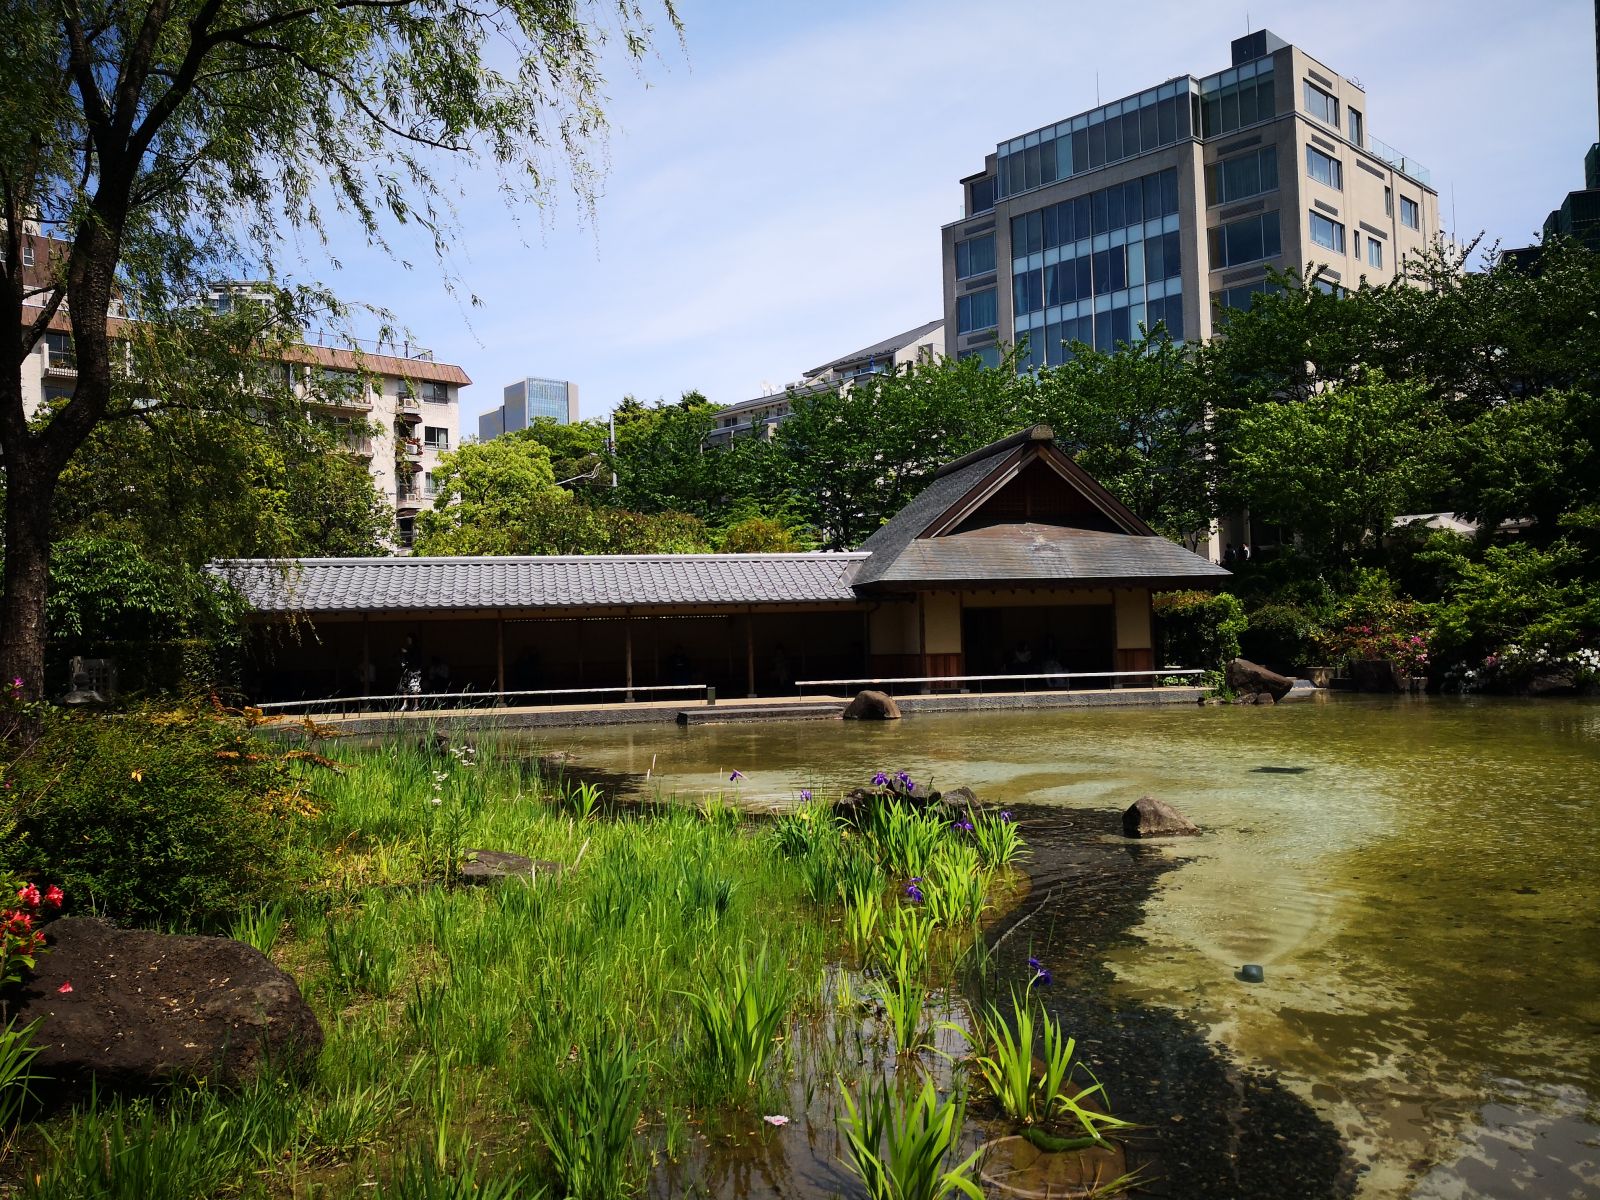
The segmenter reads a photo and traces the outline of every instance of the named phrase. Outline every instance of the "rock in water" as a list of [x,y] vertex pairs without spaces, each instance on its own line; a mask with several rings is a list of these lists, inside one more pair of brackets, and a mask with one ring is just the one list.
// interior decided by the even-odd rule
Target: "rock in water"
[[227,938],[173,935],[116,928],[96,918],[63,918],[47,927],[52,951],[39,959],[38,969],[10,993],[10,1013],[21,1025],[43,1018],[36,1040],[43,1048],[31,1066],[40,1077],[32,1090],[47,1105],[87,1097],[92,1083],[100,1092],[147,1093],[199,1076],[221,1086],[247,1081],[267,1062],[274,1070],[297,1073],[310,1069],[323,1045],[323,1031],[292,978],[251,946]]
[[458,876],[465,883],[483,885],[502,879],[515,878],[530,881],[536,878],[554,877],[565,870],[564,864],[551,861],[537,860],[510,852],[490,850],[468,850],[464,852],[466,860],[459,868]]
[[1243,658],[1235,658],[1226,665],[1226,681],[1229,688],[1242,694],[1270,694],[1275,702],[1282,699],[1293,688],[1293,680]]
[[843,719],[852,720],[892,720],[901,718],[901,713],[894,699],[884,692],[868,689],[859,692],[843,711]]
[[1200,834],[1200,829],[1167,803],[1150,796],[1143,796],[1123,813],[1123,832],[1126,837],[1143,838],[1177,836],[1196,836]]

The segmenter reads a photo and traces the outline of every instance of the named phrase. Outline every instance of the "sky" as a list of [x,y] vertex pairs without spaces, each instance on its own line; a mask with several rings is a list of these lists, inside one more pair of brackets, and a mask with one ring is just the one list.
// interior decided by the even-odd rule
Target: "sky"
[[328,284],[347,300],[385,306],[404,330],[475,380],[462,394],[461,432],[468,435],[510,382],[531,374],[577,382],[583,418],[602,417],[626,394],[651,402],[695,389],[724,404],[780,390],[806,370],[941,315],[939,227],[961,217],[959,179],[978,170],[998,142],[1186,72],[1201,76],[1229,66],[1229,41],[1263,26],[1366,87],[1368,132],[1430,168],[1446,233],[1525,245],[1568,191],[1582,186],[1582,156],[1596,137],[1595,24],[1589,0],[1348,0],[1324,6],[1297,0],[1144,0],[1138,5],[1047,2],[1021,8],[933,2],[679,0],[684,41],[660,32],[653,57],[637,68],[619,58],[606,72],[610,133],[596,155],[607,167],[592,214],[564,187],[544,209],[509,210],[488,170],[457,163],[458,223],[443,266],[429,245],[398,232],[387,254],[338,229],[328,258],[306,257],[293,274]]

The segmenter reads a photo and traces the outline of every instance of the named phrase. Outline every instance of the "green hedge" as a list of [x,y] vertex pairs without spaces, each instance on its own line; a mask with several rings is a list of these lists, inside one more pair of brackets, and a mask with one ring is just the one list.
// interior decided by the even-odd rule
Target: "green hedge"
[[1161,659],[1158,665],[1219,670],[1240,652],[1240,637],[1247,624],[1242,604],[1236,596],[1226,592],[1185,591],[1156,594],[1153,603]]

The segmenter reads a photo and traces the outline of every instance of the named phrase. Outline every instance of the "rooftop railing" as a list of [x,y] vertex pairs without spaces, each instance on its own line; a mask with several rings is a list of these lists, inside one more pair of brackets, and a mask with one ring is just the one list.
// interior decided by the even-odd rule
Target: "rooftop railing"
[[1392,147],[1375,138],[1368,137],[1364,148],[1409,177],[1431,188],[1431,173],[1426,167]]

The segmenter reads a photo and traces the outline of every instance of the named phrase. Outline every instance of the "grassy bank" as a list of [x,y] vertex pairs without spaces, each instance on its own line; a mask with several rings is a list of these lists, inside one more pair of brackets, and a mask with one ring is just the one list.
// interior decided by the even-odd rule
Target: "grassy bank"
[[[775,822],[752,823],[723,801],[614,810],[590,788],[542,776],[533,762],[490,743],[447,751],[409,742],[376,748],[334,745],[328,766],[306,764],[309,879],[293,896],[239,914],[231,930],[294,974],[325,1027],[327,1041],[311,1080],[265,1078],[236,1093],[197,1087],[163,1105],[106,1101],[19,1131],[5,1173],[16,1195],[32,1197],[352,1196],[403,1197],[618,1196],[638,1189],[653,1169],[783,1101],[814,1038],[800,1035],[824,1014],[848,1013],[855,1045],[867,1036],[902,1061],[929,1053],[937,994],[977,943],[976,928],[1008,881],[1004,869],[1021,847],[1013,825],[992,815],[967,828],[893,801],[846,827],[817,805]],[[454,873],[469,849],[505,850],[563,865],[559,872],[477,888],[461,885]],[[808,1078],[861,1080],[860,1056],[806,1065]]]

